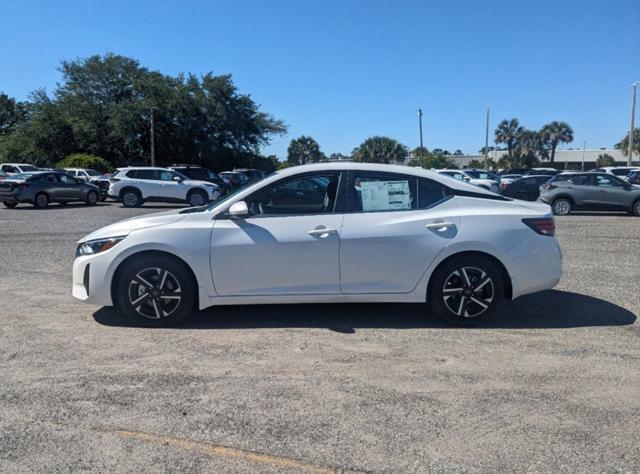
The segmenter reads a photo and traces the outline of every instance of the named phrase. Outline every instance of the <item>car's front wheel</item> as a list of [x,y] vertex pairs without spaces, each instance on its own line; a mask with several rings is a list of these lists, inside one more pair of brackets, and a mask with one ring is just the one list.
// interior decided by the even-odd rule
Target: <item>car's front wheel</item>
[[197,207],[202,206],[207,203],[207,196],[204,191],[199,190],[191,191],[187,199],[188,204],[192,207]]
[[553,201],[552,206],[553,214],[557,215],[561,215],[561,216],[570,214],[572,210],[572,204],[570,200],[565,198],[559,198]]
[[490,259],[474,255],[456,257],[446,262],[438,268],[430,281],[427,300],[430,311],[437,316],[455,325],[470,326],[475,325],[492,314],[502,301],[504,296],[504,282],[500,271]]
[[189,269],[179,260],[164,256],[147,255],[128,261],[120,272],[116,284],[116,304],[119,310],[133,322],[140,325],[160,327],[174,325],[185,319],[193,310],[195,306],[197,285]]

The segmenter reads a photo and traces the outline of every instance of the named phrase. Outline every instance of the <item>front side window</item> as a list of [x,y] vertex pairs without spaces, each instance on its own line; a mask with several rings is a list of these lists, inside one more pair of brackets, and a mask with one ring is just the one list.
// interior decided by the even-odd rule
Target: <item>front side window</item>
[[178,175],[173,173],[169,171],[160,171],[159,178],[162,181],[172,181],[174,177],[177,177]]
[[47,174],[45,177],[45,181],[49,183],[58,183],[59,181],[59,179],[57,175],[53,174]]
[[596,185],[600,187],[622,187],[622,184],[618,179],[611,177],[601,175],[597,175],[596,178]]
[[249,210],[252,215],[297,215],[330,213],[334,211],[337,194],[339,177],[339,173],[326,173],[328,174],[306,176],[284,180],[259,191],[246,199]]

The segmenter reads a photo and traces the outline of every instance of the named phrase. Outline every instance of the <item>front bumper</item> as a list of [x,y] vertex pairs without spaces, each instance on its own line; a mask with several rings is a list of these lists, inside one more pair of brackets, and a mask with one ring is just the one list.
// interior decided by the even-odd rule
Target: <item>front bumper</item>
[[93,304],[103,306],[112,306],[111,289],[109,282],[111,282],[113,258],[109,256],[109,251],[92,255],[79,256],[74,261],[72,269],[72,295],[77,299],[89,304]]

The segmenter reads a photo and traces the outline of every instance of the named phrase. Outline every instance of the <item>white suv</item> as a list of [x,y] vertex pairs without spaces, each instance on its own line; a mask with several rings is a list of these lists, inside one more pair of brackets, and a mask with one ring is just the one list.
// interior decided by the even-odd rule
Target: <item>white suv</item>
[[4,163],[0,165],[0,171],[4,172],[9,176],[20,173],[26,172],[39,171],[35,166],[29,164],[19,163]]
[[499,186],[497,180],[491,179],[487,172],[483,172],[481,173],[487,177],[482,177],[476,178],[465,170],[456,170],[445,169],[441,170],[437,170],[438,173],[444,175],[475,185],[490,191],[497,193],[499,192]]
[[154,202],[187,202],[191,207],[200,206],[219,198],[220,192],[218,186],[212,183],[190,179],[180,173],[165,168],[147,167],[128,167],[118,169],[116,174],[112,177],[108,193],[109,197],[121,200],[125,207],[134,207],[142,205],[145,201]]

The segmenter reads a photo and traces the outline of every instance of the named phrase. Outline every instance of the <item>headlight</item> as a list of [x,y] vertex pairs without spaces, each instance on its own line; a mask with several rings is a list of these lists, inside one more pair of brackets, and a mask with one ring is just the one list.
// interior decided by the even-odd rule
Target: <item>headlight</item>
[[107,250],[111,248],[121,241],[126,237],[124,236],[118,236],[120,237],[115,237],[103,239],[98,239],[85,242],[78,245],[76,252],[76,257],[87,255],[91,255],[99,253]]

